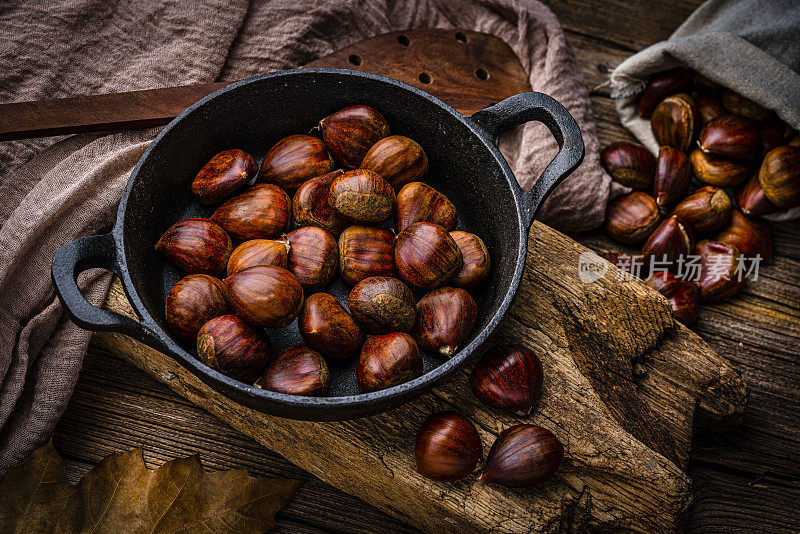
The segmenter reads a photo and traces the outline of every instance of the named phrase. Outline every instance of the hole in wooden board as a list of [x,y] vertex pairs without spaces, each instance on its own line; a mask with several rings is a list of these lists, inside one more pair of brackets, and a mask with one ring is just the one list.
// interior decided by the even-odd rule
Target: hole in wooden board
[[425,84],[429,84],[433,81],[432,77],[429,73],[423,72],[421,73],[420,73],[418,77],[420,82]]
[[475,76],[481,80],[487,80],[491,77],[488,71],[482,68],[479,68],[475,70]]
[[411,42],[410,38],[405,35],[401,35],[397,37],[397,42],[403,46],[410,46]]
[[463,43],[467,43],[469,39],[467,35],[463,32],[458,31],[455,35],[455,39],[460,42]]
[[348,61],[352,64],[356,66],[361,66],[363,63],[363,59],[360,55],[354,54],[349,56]]

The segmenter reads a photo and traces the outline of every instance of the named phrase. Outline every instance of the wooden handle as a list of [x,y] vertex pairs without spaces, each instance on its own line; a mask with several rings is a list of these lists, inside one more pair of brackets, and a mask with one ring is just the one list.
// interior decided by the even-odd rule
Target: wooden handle
[[[425,29],[385,34],[361,41],[310,63],[309,67],[345,68],[385,75],[416,86],[441,98],[465,114],[470,114],[515,94],[531,90],[525,71],[511,49],[501,40],[493,36],[464,30]],[[166,124],[187,107],[208,94],[225,86],[226,81],[101,95],[92,95],[41,101],[0,104],[0,141],[81,133],[150,127]]]

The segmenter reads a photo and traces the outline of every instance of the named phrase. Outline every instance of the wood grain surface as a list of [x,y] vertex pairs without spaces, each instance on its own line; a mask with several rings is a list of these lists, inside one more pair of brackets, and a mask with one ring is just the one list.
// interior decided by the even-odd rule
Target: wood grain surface
[[[800,387],[800,252],[800,221],[771,225],[775,238],[776,262],[761,269],[762,278],[729,302],[706,306],[695,329],[711,346],[743,373],[751,394],[743,424],[733,432],[696,434],[688,465],[695,501],[689,520],[689,532],[796,532],[797,504],[800,500],[800,397],[796,394]],[[56,431],[55,444],[69,462],[69,474],[75,480],[105,455],[141,446],[150,467],[182,455],[200,453],[205,466],[214,469],[244,467],[259,476],[299,476],[309,480],[297,496],[279,515],[278,532],[295,533],[346,532],[416,532],[412,527],[315,478],[188,401],[133,366],[93,344],[88,353],[76,392]],[[666,37],[700,4],[700,0],[668,1],[624,0],[560,2],[545,0],[562,23],[584,73],[602,144],[632,139],[620,123],[606,89],[595,87],[607,80],[607,73],[631,54]],[[573,236],[591,246],[606,248],[609,244],[598,236]]]

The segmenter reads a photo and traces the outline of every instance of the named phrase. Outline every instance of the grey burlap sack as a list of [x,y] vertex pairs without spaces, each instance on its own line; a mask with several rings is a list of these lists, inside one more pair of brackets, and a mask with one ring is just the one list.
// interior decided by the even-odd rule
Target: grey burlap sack
[[[644,88],[649,77],[656,73],[683,65],[775,112],[783,120],[796,129],[800,129],[800,0],[710,0],[697,9],[672,35],[668,40],[655,44],[627,59],[614,70],[611,76],[612,95],[622,122],[652,152],[657,153],[658,145],[652,133],[649,122],[636,114],[636,97]],[[800,207],[767,217],[784,220],[800,217]]]

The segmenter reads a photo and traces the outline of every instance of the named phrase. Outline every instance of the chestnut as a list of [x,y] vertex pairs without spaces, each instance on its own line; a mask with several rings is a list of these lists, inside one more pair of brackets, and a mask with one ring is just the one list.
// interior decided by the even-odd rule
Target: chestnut
[[307,180],[332,171],[334,166],[333,160],[321,139],[307,135],[291,135],[277,142],[269,151],[262,162],[256,181],[277,185],[289,191],[295,191]]
[[357,367],[357,377],[360,388],[363,392],[372,392],[389,388],[411,380],[422,375],[423,367],[423,360],[418,347],[413,338],[405,333],[389,333],[391,334],[369,336],[362,348]]
[[333,296],[325,293],[315,293],[307,298],[298,319],[299,331],[305,343],[313,349],[328,357],[335,358],[349,358],[358,352],[364,340],[364,335],[360,327],[353,318]]
[[413,328],[416,317],[416,304],[414,296],[410,288],[399,279],[383,276],[376,276],[363,279],[354,286],[349,295],[348,305],[353,316],[371,333],[408,332]]
[[326,117],[320,121],[319,126],[324,143],[335,160],[344,167],[354,168],[359,166],[368,150],[379,140],[389,135],[389,125],[383,116],[375,109],[366,105],[354,105],[342,109]]
[[607,235],[616,241],[632,245],[642,243],[654,231],[661,219],[658,207],[654,199],[648,194],[639,191],[635,191],[629,194],[617,197],[608,204],[604,228]]
[[346,218],[355,222],[374,223],[385,221],[391,217],[395,202],[395,194],[392,186],[376,172],[365,169],[357,169],[342,174],[333,181],[329,190],[329,205],[337,212]]
[[767,198],[775,205],[784,209],[800,206],[800,148],[785,145],[775,148],[766,154],[759,170],[759,182]]
[[740,253],[735,246],[704,240],[696,245],[695,254],[701,258],[700,294],[701,301],[706,302],[722,300],[738,293],[744,286],[745,282],[744,277],[737,273],[739,262]]
[[450,358],[466,340],[473,330],[477,320],[477,307],[475,302],[468,292],[460,288],[443,287],[428,293],[417,302],[417,320],[414,332],[414,337],[420,347]]
[[759,156],[762,144],[761,135],[758,125],[749,119],[734,115],[726,115],[711,121],[703,127],[699,135],[698,144],[701,150],[705,153],[720,157],[742,160],[752,160]]
[[772,261],[773,241],[769,227],[765,222],[747,217],[737,210],[733,210],[728,225],[714,237],[714,241],[720,243],[736,247],[743,256],[750,258],[758,256],[766,262]]
[[722,104],[729,112],[746,118],[755,121],[764,121],[770,118],[771,112],[760,105],[730,90],[725,90],[722,95]]
[[426,419],[417,431],[414,448],[417,471],[424,476],[433,480],[443,482],[459,480],[471,474],[475,469],[482,456],[482,446],[479,434],[471,421],[464,415],[454,411],[444,411],[433,414]]
[[437,224],[450,231],[455,229],[457,221],[456,209],[446,196],[433,188],[421,182],[411,182],[402,187],[397,196],[395,215],[395,222],[398,232],[416,222],[429,222]]
[[338,236],[350,223],[342,216],[332,208],[329,202],[329,192],[331,184],[343,171],[335,170],[329,173],[311,179],[303,183],[293,197],[293,212],[295,220],[299,226],[317,226],[326,230],[334,236]]
[[660,270],[651,274],[645,281],[646,284],[655,290],[660,292],[668,283],[679,278],[675,274],[669,271]]
[[395,264],[394,249],[395,238],[389,231],[383,228],[355,225],[344,230],[338,240],[340,268],[341,275],[345,282],[352,286],[364,279],[371,276],[396,276],[397,272]]
[[706,98],[701,98],[695,99],[695,109],[697,113],[696,116],[698,121],[698,125],[700,128],[704,127],[707,123],[727,113],[720,101],[714,98]]
[[660,224],[644,244],[642,248],[642,255],[648,262],[650,257],[659,262],[664,261],[674,267],[680,259],[686,260],[687,256],[691,253],[694,242],[694,237],[691,228],[676,216],[672,215]]
[[519,424],[508,428],[499,435],[489,451],[483,471],[479,478],[481,482],[494,483],[511,488],[529,487],[540,483],[550,478],[559,468],[563,459],[564,451],[563,445],[553,433],[543,427],[531,424]]
[[259,265],[275,265],[281,267],[286,268],[289,248],[289,242],[284,238],[280,240],[256,239],[246,241],[234,249],[227,263],[227,275],[229,276],[247,268]]
[[308,135],[291,135],[279,141],[268,151],[261,165],[257,180],[259,182],[274,184],[292,192],[298,189],[305,181],[332,171],[334,167],[334,162],[322,140]]
[[607,146],[600,153],[601,163],[603,167],[613,180],[625,186],[637,189],[647,189],[652,186],[656,165],[656,160],[653,156],[643,145],[627,142],[617,142]]
[[368,150],[361,163],[360,168],[374,170],[389,183],[397,191],[409,182],[420,181],[426,177],[428,172],[428,159],[422,147],[413,140],[403,136],[392,135],[379,140]]
[[305,290],[316,291],[328,285],[334,277],[338,262],[337,241],[325,230],[318,227],[309,226],[296,229],[285,235],[289,243],[288,264],[288,270],[293,273],[301,285]]
[[699,189],[676,206],[673,212],[680,220],[691,226],[694,233],[699,234],[707,233],[718,230],[728,222],[732,208],[732,203],[725,191],[712,186],[707,186]]
[[459,272],[463,264],[461,252],[457,244],[445,229],[438,225],[426,222],[418,222],[407,227],[398,235],[395,245],[395,262],[401,278],[408,283],[418,288],[429,289],[443,286]]
[[676,149],[666,146],[662,146],[659,151],[654,182],[655,202],[660,207],[672,205],[685,196],[691,181],[691,163],[687,155]]
[[207,365],[236,379],[251,384],[260,374],[269,361],[271,356],[268,340],[253,329],[240,318],[234,315],[224,315],[210,320],[202,326],[197,337],[197,350],[199,358]]
[[694,115],[694,101],[688,94],[681,93],[670,96],[664,99],[654,110],[651,119],[651,129],[660,146],[666,145],[686,153],[691,146],[696,132],[696,125]]
[[256,162],[248,153],[237,149],[232,149],[220,152],[204,165],[192,181],[191,188],[193,194],[202,204],[216,204],[245,186],[256,174],[258,169]]
[[770,201],[766,196],[761,186],[759,179],[759,172],[755,171],[753,175],[748,182],[739,189],[737,193],[737,203],[745,215],[753,216],[765,215],[778,212],[780,208]]
[[721,187],[731,187],[736,186],[744,182],[748,178],[750,171],[747,165],[734,161],[725,158],[721,158],[706,154],[699,149],[695,149],[690,154],[690,158],[694,174],[698,180],[706,184]]
[[457,287],[465,287],[470,288],[478,286],[486,280],[489,274],[491,265],[489,253],[487,248],[483,241],[476,235],[465,231],[454,231],[449,233],[460,249],[462,256],[462,267],[451,280],[451,284]]
[[261,265],[248,268],[224,279],[227,287],[230,301],[240,317],[253,326],[271,328],[279,328],[289,325],[299,313],[303,303],[303,290],[296,277],[286,269],[270,265]]
[[700,288],[697,283],[681,279],[671,273],[662,271],[653,275],[646,283],[658,291],[666,298],[672,310],[674,318],[684,324],[689,325],[695,322],[699,312]]
[[213,318],[231,313],[231,309],[227,300],[227,288],[221,280],[205,274],[192,274],[181,279],[172,287],[167,296],[165,313],[167,322],[172,332],[177,336],[184,339],[194,339],[202,326]]
[[252,239],[263,238],[271,239],[279,236],[287,230],[290,222],[290,199],[283,190],[274,184],[259,184],[228,200],[218,207],[210,218],[217,223],[236,239],[244,241]]
[[207,274],[219,276],[225,273],[227,263],[233,248],[232,241],[224,229],[211,220],[202,218],[190,218],[179,221],[168,228],[155,245],[155,249],[161,253],[183,270],[193,274]]
[[637,103],[637,111],[640,117],[649,119],[659,103],[672,94],[688,92],[691,88],[692,84],[692,77],[690,71],[684,68],[676,68],[656,74],[649,80],[642,93],[639,95]]
[[496,348],[483,357],[476,366],[471,376],[472,391],[481,402],[491,407],[522,415],[528,415],[540,398],[543,380],[543,371],[541,361],[531,350],[518,345]]
[[303,345],[297,345],[288,348],[278,355],[275,359],[266,369],[263,374],[255,383],[255,387],[283,394],[318,397],[326,394],[330,385],[330,374],[327,363],[320,354]]

